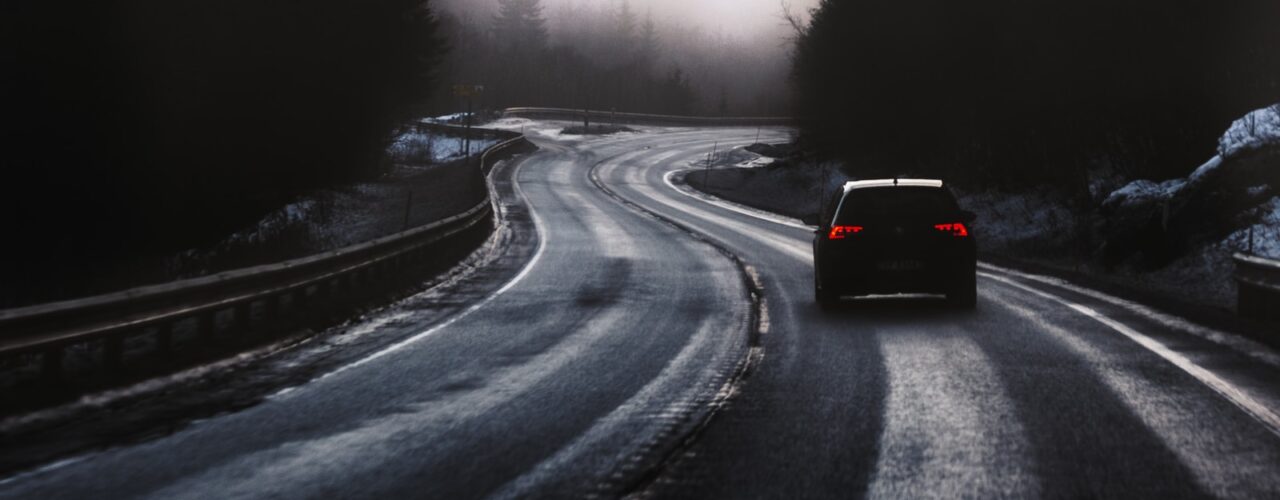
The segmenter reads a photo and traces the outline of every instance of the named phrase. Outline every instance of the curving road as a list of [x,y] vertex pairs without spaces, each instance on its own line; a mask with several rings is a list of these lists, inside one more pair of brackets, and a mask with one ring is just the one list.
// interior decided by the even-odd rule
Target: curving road
[[[495,187],[512,237],[492,266],[468,278],[474,293],[439,297],[460,302],[437,310],[402,310],[359,326],[388,341],[313,380],[291,385],[251,407],[192,423],[162,437],[81,455],[0,480],[2,498],[517,497],[649,496],[703,498],[794,497],[1201,497],[1276,498],[1280,491],[1280,357],[1258,346],[1160,312],[1064,282],[987,265],[981,267],[979,308],[958,312],[928,299],[862,301],[826,314],[813,305],[809,227],[701,196],[679,186],[680,171],[713,147],[751,143],[756,129],[657,129],[598,140],[535,134],[541,150],[494,170]],[[779,140],[786,131],[765,131],[766,140]]]

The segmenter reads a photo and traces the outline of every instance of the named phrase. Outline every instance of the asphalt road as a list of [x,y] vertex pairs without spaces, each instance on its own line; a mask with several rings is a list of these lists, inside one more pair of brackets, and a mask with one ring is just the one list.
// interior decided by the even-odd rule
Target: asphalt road
[[[931,298],[863,300],[826,314],[813,305],[809,227],[701,198],[680,188],[676,174],[712,148],[750,143],[757,130],[659,129],[595,140],[534,136],[542,149],[498,170],[504,210],[528,248],[496,263],[512,271],[444,314],[396,312],[394,320],[371,318],[366,328],[396,340],[311,380],[295,384],[246,409],[207,418],[162,436],[77,456],[1,480],[0,498],[527,497],[637,496],[706,498],[889,497],[1196,497],[1277,498],[1280,492],[1280,360],[1269,351],[1147,308],[1052,279],[984,265],[979,275],[979,307],[958,312]],[[779,139],[784,132],[765,130],[765,139]]]

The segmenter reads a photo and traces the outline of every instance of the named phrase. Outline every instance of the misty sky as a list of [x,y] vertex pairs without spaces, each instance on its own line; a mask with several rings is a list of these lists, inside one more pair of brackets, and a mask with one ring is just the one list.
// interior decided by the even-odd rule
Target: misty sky
[[[652,7],[655,16],[680,18],[691,24],[701,25],[711,31],[725,30],[734,31],[738,28],[754,29],[771,28],[781,25],[782,2],[778,0],[632,0],[632,4],[639,12]],[[794,12],[806,12],[818,3],[818,0],[787,0]],[[612,2],[621,0],[595,0],[601,2]],[[553,2],[563,0],[543,0]]]
[[[656,18],[681,20],[682,24],[699,26],[710,32],[722,31],[736,33],[742,30],[762,30],[775,29],[783,23],[781,17],[783,0],[631,0],[632,8],[642,15],[651,8]],[[547,15],[564,3],[577,4],[616,5],[623,0],[542,0]],[[439,5],[449,8],[497,5],[495,0],[440,0]],[[796,13],[804,13],[818,4],[819,0],[785,0]]]

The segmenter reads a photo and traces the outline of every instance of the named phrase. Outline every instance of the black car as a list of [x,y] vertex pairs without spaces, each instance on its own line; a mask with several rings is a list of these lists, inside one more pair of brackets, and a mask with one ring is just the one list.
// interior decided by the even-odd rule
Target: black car
[[954,196],[942,181],[925,179],[887,179],[848,182],[824,212],[814,239],[815,298],[824,307],[835,305],[843,296],[902,294],[944,294],[951,303],[962,307],[973,307],[976,303],[976,254],[974,238],[969,229],[975,214],[960,209]]

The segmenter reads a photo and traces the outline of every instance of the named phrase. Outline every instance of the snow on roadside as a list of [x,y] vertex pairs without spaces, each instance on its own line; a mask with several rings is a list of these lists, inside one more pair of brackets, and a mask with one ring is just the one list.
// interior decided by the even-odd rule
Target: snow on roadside
[[1225,158],[1231,158],[1247,152],[1256,150],[1269,146],[1280,145],[1280,103],[1265,108],[1256,110],[1235,121],[1219,141],[1219,155]]
[[[1162,268],[1142,274],[1139,281],[1149,286],[1184,295],[1196,295],[1196,299],[1209,301],[1220,307],[1229,308],[1234,298],[1234,285],[1230,277],[1235,270],[1231,257],[1235,252],[1250,251],[1259,256],[1280,259],[1280,197],[1274,197],[1250,209],[1235,215],[1234,227],[1222,228],[1230,233],[1220,240],[1197,242],[1181,256]],[[1233,161],[1245,154],[1267,148],[1280,147],[1280,103],[1251,112],[1233,123],[1219,140],[1218,153],[1185,178],[1155,182],[1148,180],[1135,180],[1110,193],[1102,203],[1103,212],[1116,216],[1124,212],[1140,213],[1143,207],[1196,195],[1199,190],[1212,187],[1204,184],[1223,177],[1223,169],[1247,168],[1247,162]],[[1266,185],[1245,190],[1250,198],[1265,196]]]
[[1231,308],[1235,299],[1235,283],[1230,277],[1235,273],[1234,253],[1252,250],[1252,254],[1267,258],[1280,259],[1280,197],[1276,197],[1243,215],[1250,218],[1256,217],[1258,221],[1237,229],[1220,241],[1210,243],[1187,253],[1162,269],[1150,273],[1142,277],[1143,281],[1155,287],[1186,295],[1193,290],[1196,299],[1208,302],[1222,308]]
[[1176,196],[1185,189],[1194,187],[1222,168],[1225,161],[1251,151],[1255,151],[1267,147],[1280,147],[1280,103],[1272,106],[1252,111],[1232,124],[1219,140],[1218,154],[1199,167],[1186,178],[1169,180],[1158,183],[1148,180],[1136,180],[1111,193],[1101,205],[1106,209],[1122,208],[1145,203],[1166,201]]
[[421,120],[422,123],[441,124],[448,124],[458,122],[464,120],[468,115],[468,113],[454,113],[456,114],[443,115],[441,116],[425,118]]
[[[525,118],[503,118],[480,125],[484,128],[512,131],[518,131],[525,134],[537,134],[552,139],[559,139],[566,135],[561,133],[567,122],[537,121]],[[582,136],[570,136],[576,138]]]
[[256,225],[232,234],[223,241],[228,245],[258,243],[266,240],[286,230],[299,224],[305,223],[312,219],[318,205],[315,199],[303,199],[280,208],[264,216]]
[[1117,209],[1149,203],[1153,200],[1167,200],[1173,197],[1188,183],[1184,179],[1175,179],[1157,183],[1143,179],[1132,182],[1113,192],[1102,202],[1102,206],[1107,209]]
[[973,225],[983,251],[1006,251],[1030,245],[1041,247],[1065,247],[1078,232],[1079,218],[1062,202],[1053,200],[1047,193],[1010,193],[990,191],[976,192],[965,192],[956,189],[959,205],[979,215]]
[[[710,158],[713,166],[721,167],[725,166],[743,168],[756,168],[773,164],[774,158],[764,158],[760,155],[746,150],[742,147],[735,147],[729,149],[716,151],[714,157]],[[712,150],[708,148],[707,155],[689,160],[688,165],[695,168],[705,168]]]
[[[405,133],[398,137],[387,151],[393,160],[400,162],[431,163],[441,163],[465,156],[465,141],[464,137],[438,134],[431,134],[415,131]],[[478,134],[471,142],[471,152],[475,154],[497,143],[497,139],[482,137]]]
[[1229,253],[1240,251],[1250,251],[1257,256],[1274,259],[1280,259],[1280,197],[1274,197],[1244,215],[1249,218],[1257,218],[1255,223],[1237,229],[1217,245],[1223,253]]
[[1135,180],[1112,192],[1101,204],[1103,208],[1111,211],[1150,203],[1167,201],[1175,197],[1185,189],[1196,186],[1222,167],[1224,161],[1221,155],[1212,158],[1199,167],[1185,179],[1172,179],[1157,183],[1144,179]]

